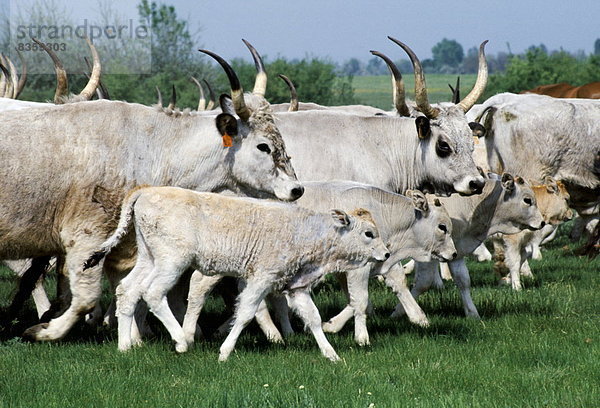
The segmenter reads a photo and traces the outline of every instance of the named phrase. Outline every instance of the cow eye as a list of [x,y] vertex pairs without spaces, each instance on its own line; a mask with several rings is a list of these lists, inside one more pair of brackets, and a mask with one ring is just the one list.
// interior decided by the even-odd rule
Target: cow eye
[[438,228],[445,233],[447,233],[447,229],[446,225],[442,224],[440,224],[439,223]]
[[271,152],[271,150],[267,144],[263,143],[259,144],[258,143],[257,147],[259,150],[264,152],[268,154],[272,153]]
[[447,142],[439,139],[436,145],[436,151],[437,155],[443,158],[449,156],[452,152],[452,150],[450,146]]
[[526,204],[529,206],[533,205],[531,204],[533,203],[531,198],[524,198],[524,200],[523,200],[525,203]]
[[367,231],[366,233],[365,231],[365,236],[369,238],[373,239],[374,237],[373,233],[371,231]]

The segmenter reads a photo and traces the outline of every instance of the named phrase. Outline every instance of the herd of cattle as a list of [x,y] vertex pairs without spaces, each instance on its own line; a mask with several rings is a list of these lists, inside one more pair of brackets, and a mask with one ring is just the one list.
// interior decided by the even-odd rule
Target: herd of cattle
[[[203,95],[197,111],[177,109],[173,101],[167,108],[110,100],[100,79],[101,61],[92,43],[93,64],[87,86],[77,96],[66,92],[67,76],[58,57],[41,43],[54,62],[58,80],[53,104],[16,100],[25,83],[25,71],[20,76],[10,60],[3,58],[0,85],[0,180],[0,260],[20,276],[19,291],[4,315],[15,315],[32,291],[41,322],[23,333],[33,341],[61,340],[80,318],[103,319],[98,303],[103,275],[108,279],[115,296],[104,321],[118,325],[118,348],[124,351],[140,343],[148,328],[145,323],[147,308],[160,320],[174,340],[177,352],[184,352],[202,334],[197,322],[207,296],[224,277],[238,278],[230,284],[239,291],[233,316],[220,330],[228,333],[218,359],[226,361],[243,329],[254,317],[270,341],[279,342],[293,331],[288,317],[290,307],[312,332],[323,355],[333,361],[340,359],[323,332],[338,332],[351,317],[355,322],[355,340],[361,345],[370,344],[366,321],[369,308],[368,279],[380,276],[400,299],[392,316],[406,315],[413,323],[424,326],[430,323],[415,299],[449,273],[460,290],[466,317],[480,318],[470,293],[466,255],[491,259],[484,242],[489,239],[504,269],[497,265],[502,280],[521,290],[521,275],[532,275],[526,259],[541,256],[538,249],[575,210],[584,229],[597,229],[600,200],[600,100],[555,98],[538,95],[499,94],[478,105],[489,76],[482,43],[479,49],[479,70],[474,88],[460,101],[456,89],[452,102],[429,104],[421,62],[407,45],[391,37],[411,58],[415,77],[415,101],[406,100],[402,75],[387,56],[372,50],[386,62],[392,75],[394,111],[359,105],[332,107],[298,102],[292,83],[285,77],[293,96],[290,104],[269,104],[265,98],[267,76],[259,54],[247,41],[258,71],[252,93],[244,93],[236,74],[226,61],[208,50],[199,50],[215,59],[227,73],[232,95],[221,95],[218,109],[206,109]],[[342,277],[349,302],[341,313],[323,324],[309,291],[330,272]],[[58,307],[51,306],[41,283],[51,263],[59,276]],[[412,268],[416,276],[411,291],[405,278]]]

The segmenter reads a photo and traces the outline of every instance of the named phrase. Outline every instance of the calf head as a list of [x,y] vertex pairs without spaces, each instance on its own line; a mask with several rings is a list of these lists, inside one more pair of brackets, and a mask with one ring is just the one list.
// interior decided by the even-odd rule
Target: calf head
[[233,69],[219,56],[209,51],[201,50],[215,59],[223,68],[227,74],[231,85],[232,97],[221,96],[220,102],[223,112],[216,117],[216,126],[222,138],[224,148],[228,149],[226,162],[230,168],[229,177],[232,190],[259,197],[263,195],[276,197],[281,200],[292,201],[302,196],[304,189],[297,179],[289,157],[286,152],[284,141],[276,126],[267,101],[260,95],[247,95],[251,103],[247,105],[240,83]]
[[499,232],[507,234],[514,234],[519,232],[524,229],[537,230],[543,227],[545,223],[538,207],[536,197],[530,185],[520,177],[514,177],[508,173],[504,173],[501,178],[501,185],[502,191],[494,213],[494,223],[500,225]]
[[419,262],[428,262],[432,258],[442,261],[450,261],[458,255],[451,236],[452,232],[452,221],[447,211],[437,198],[430,197],[429,202],[424,194],[417,190],[410,190],[405,193],[413,202],[415,219],[410,229],[409,233],[413,234],[412,241],[417,244],[410,257]]
[[569,207],[569,201],[570,197],[563,183],[550,177],[546,177],[542,186],[532,186],[536,199],[538,207],[540,210],[546,224],[557,225],[564,221],[570,220],[573,216],[573,212]]
[[367,262],[376,261],[384,261],[389,258],[390,254],[380,235],[370,212],[362,208],[357,208],[349,214],[341,210],[336,209],[332,209],[331,212],[337,232],[340,236],[340,247],[344,249],[345,255],[341,255],[355,267],[363,267]]

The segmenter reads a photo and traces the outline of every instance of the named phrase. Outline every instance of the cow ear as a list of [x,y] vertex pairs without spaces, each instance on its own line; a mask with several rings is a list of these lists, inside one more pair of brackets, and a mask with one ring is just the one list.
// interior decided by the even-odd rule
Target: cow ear
[[232,100],[230,96],[226,94],[221,94],[219,98],[220,107],[224,113],[229,113],[230,115],[234,115],[235,111]]
[[470,121],[469,126],[472,131],[473,136],[478,138],[483,137],[484,137],[486,133],[486,129],[484,126],[477,122],[471,122]]
[[349,228],[351,224],[351,221],[349,215],[345,212],[341,210],[337,209],[332,209],[331,211],[331,215],[338,227]]
[[238,128],[237,119],[229,113],[221,113],[215,118],[217,128],[223,140],[223,147],[229,147],[233,146],[233,140],[238,133]]
[[512,175],[508,173],[503,173],[501,179],[502,187],[511,194],[514,191],[515,187],[515,181]]
[[421,191],[417,190],[409,190],[405,192],[407,196],[412,199],[413,205],[417,211],[421,211],[422,215],[427,216],[429,211],[429,205],[425,196]]
[[420,117],[417,117],[415,122],[418,134],[419,139],[426,139],[430,137],[431,136],[431,132],[430,121],[427,117],[423,116],[418,116]]
[[544,179],[544,183],[549,194],[558,194],[559,190],[559,188],[558,184],[554,178],[549,176],[548,176]]

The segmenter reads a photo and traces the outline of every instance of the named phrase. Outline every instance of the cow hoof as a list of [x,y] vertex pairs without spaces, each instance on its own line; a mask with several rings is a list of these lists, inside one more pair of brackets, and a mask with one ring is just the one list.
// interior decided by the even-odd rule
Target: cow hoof
[[38,341],[38,335],[42,330],[47,329],[49,324],[47,323],[43,323],[36,325],[29,328],[22,334],[23,339],[29,341]]
[[188,347],[187,343],[178,343],[175,345],[175,349],[177,353],[184,353],[188,351]]

